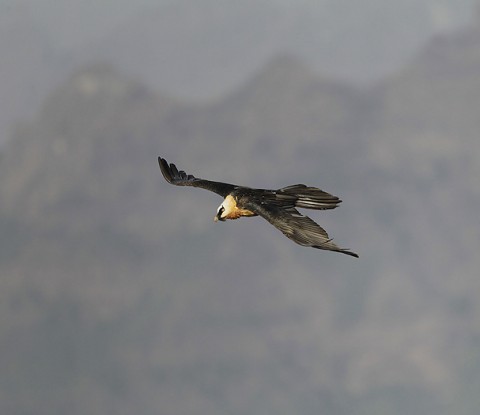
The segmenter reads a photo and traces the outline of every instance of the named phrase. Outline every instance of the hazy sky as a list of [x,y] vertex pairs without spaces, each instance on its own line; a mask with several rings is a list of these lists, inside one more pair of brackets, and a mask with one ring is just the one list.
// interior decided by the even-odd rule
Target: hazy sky
[[[8,9],[22,9],[27,12],[57,40],[59,46],[70,47],[89,38],[94,38],[108,32],[123,21],[149,7],[159,7],[163,5],[180,5],[187,2],[183,0],[83,0],[0,0],[2,7],[1,13],[8,12]],[[472,15],[472,10],[477,0],[346,0],[261,0],[260,2],[276,4],[280,6],[297,7],[301,5],[311,7],[337,19],[341,13],[348,19],[348,14],[362,20],[369,16],[383,15],[387,20],[393,16],[401,16],[405,14],[424,15],[432,20],[433,24],[441,28],[465,24]],[[251,0],[236,0],[237,4]],[[207,4],[213,0],[199,0]]]
[[[47,94],[65,78],[75,65],[83,65],[90,58],[112,62],[119,71],[136,77],[148,85],[162,90],[165,85],[172,86],[170,92],[174,95],[189,97],[215,96],[232,88],[272,56],[279,53],[295,53],[322,72],[353,80],[366,78],[377,79],[405,64],[434,33],[452,30],[470,23],[478,0],[190,0],[0,0],[0,95],[10,97],[0,105],[0,144],[4,141],[13,122],[31,116]],[[163,24],[159,31],[139,28],[151,13]],[[135,41],[150,52],[143,55],[137,54]],[[261,41],[253,47],[248,43],[251,36]],[[187,83],[197,78],[197,86]],[[243,18],[240,26],[233,24]],[[129,48],[130,34],[134,40]],[[122,40],[113,45],[120,35]],[[226,62],[231,66],[220,66]],[[279,44],[285,48],[279,51]]]

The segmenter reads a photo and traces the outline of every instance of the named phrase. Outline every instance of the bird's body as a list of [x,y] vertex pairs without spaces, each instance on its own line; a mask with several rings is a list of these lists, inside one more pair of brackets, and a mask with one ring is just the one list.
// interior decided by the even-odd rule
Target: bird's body
[[224,202],[219,206],[214,221],[221,221],[237,219],[243,216],[261,216],[278,229],[287,237],[300,245],[339,252],[352,256],[358,257],[357,253],[338,247],[329,237],[326,231],[310,218],[301,214],[296,208],[302,208],[320,210],[334,209],[341,202],[339,198],[314,187],[308,187],[302,184],[293,185],[276,190],[258,189],[200,179],[178,170],[174,164],[168,164],[165,159],[159,157],[158,161],[163,175],[169,183],[180,186],[190,186],[202,188],[216,193],[224,197]]

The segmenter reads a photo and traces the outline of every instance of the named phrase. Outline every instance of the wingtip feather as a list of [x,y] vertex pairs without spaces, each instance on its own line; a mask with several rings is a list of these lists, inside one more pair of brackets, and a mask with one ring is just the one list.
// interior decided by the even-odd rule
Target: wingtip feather
[[159,156],[158,159],[160,169],[165,179],[168,183],[172,183],[173,181],[171,170],[168,165],[167,161]]

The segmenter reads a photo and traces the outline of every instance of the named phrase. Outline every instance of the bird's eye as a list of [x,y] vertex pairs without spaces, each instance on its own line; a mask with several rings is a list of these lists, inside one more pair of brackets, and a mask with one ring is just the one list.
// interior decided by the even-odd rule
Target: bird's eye
[[219,213],[222,214],[225,210],[225,209],[222,205],[219,210]]

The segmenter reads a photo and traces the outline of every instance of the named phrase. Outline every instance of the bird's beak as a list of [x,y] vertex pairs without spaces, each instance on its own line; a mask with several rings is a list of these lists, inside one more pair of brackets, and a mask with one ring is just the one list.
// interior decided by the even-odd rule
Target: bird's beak
[[218,214],[214,217],[214,222],[218,222],[219,221],[224,222],[225,220],[225,218],[222,218],[220,213],[216,213]]

